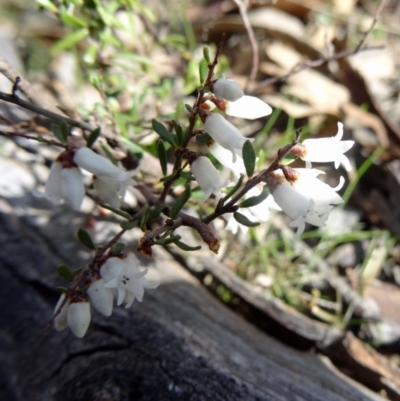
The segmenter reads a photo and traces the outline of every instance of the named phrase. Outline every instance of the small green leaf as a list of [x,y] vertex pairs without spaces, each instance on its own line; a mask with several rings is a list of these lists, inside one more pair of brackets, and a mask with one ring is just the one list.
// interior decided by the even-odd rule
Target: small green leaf
[[129,151],[136,155],[140,157],[142,157],[144,153],[143,149],[138,145],[129,139],[127,138],[121,137],[120,139],[123,144],[127,147]]
[[77,233],[77,237],[80,242],[88,248],[92,250],[95,250],[95,247],[91,238],[88,232],[82,228],[79,228],[78,232]]
[[152,122],[152,126],[154,131],[163,139],[169,143],[173,146],[175,145],[173,138],[170,132],[168,132],[168,131],[164,125],[155,119],[153,119]]
[[67,293],[68,289],[67,291],[67,288],[61,286],[57,286],[55,289],[58,293],[62,294]]
[[143,214],[140,225],[142,231],[145,232],[146,230],[146,226],[149,218],[150,210],[149,206],[147,205],[144,207]]
[[206,45],[203,49],[203,54],[204,58],[207,62],[209,65],[211,61],[210,60],[209,49]]
[[132,220],[134,221],[121,222],[120,225],[121,228],[127,231],[132,229],[138,226],[138,220]]
[[257,222],[254,222],[250,221],[247,217],[242,214],[238,212],[235,212],[233,215],[236,221],[245,226],[250,227],[254,227],[259,225],[261,223]]
[[100,127],[97,127],[91,132],[87,140],[87,147],[90,148],[91,148],[96,141],[100,135],[101,134],[101,130]]
[[74,28],[86,28],[88,27],[88,23],[80,18],[76,16],[69,14],[65,12],[61,12],[60,15],[60,20],[65,24]]
[[208,64],[208,62],[204,58],[200,61],[199,68],[200,80],[200,84],[204,84],[207,78],[209,69]]
[[124,249],[126,245],[123,243],[117,242],[111,246],[111,254],[113,255],[117,255],[121,253]]
[[93,44],[89,45],[82,57],[82,60],[86,63],[91,65],[95,63],[97,57],[98,47],[96,44],[92,43]]
[[81,29],[73,32],[60,40],[52,47],[51,51],[51,55],[54,56],[65,50],[70,48],[78,42],[80,41],[89,35],[89,31],[86,27]]
[[244,176],[242,175],[240,175],[240,177],[238,181],[235,185],[236,186],[232,187],[230,191],[224,196],[220,202],[223,204],[226,200],[233,196],[240,188],[242,185]]
[[62,131],[60,125],[54,124],[52,124],[51,127],[51,129],[54,134],[58,140],[62,143],[66,143],[66,139],[65,139]]
[[246,140],[243,146],[242,150],[242,154],[244,163],[246,170],[247,175],[249,178],[253,175],[255,167],[256,157],[256,155],[253,147],[250,141],[251,140]]
[[181,236],[177,235],[171,235],[171,236],[159,239],[155,241],[155,244],[160,245],[167,245],[173,243],[181,238]]
[[191,189],[190,185],[187,185],[185,189],[172,206],[171,209],[170,215],[171,219],[175,219],[180,211],[191,197]]
[[255,206],[259,204],[265,200],[268,196],[270,192],[266,186],[265,185],[262,191],[259,195],[251,197],[243,201],[239,206],[241,208],[246,208]]
[[61,133],[62,133],[64,140],[64,142],[66,142],[68,141],[69,133],[70,130],[68,124],[63,120],[60,124]]
[[181,177],[188,181],[195,181],[195,179],[191,172],[187,171],[181,171],[180,174]]
[[61,264],[57,266],[57,271],[61,278],[62,278],[68,281],[72,281],[74,277],[74,276],[73,272],[69,269],[67,265],[63,264]]
[[37,3],[44,8],[48,10],[53,12],[57,12],[57,9],[53,3],[49,0],[36,0]]
[[163,174],[165,176],[167,173],[167,157],[165,145],[163,140],[161,139],[159,139],[157,145],[157,150],[158,156]]
[[184,136],[184,134],[182,126],[174,121],[173,120],[175,127],[175,131],[177,136],[177,140],[178,146],[181,146],[183,142]]
[[192,247],[178,240],[177,240],[173,242],[176,245],[181,249],[185,251],[193,251],[200,250],[201,248],[201,246],[198,246]]
[[207,133],[203,134],[200,134],[196,136],[196,142],[200,144],[205,144],[211,141],[212,139],[212,137]]
[[100,146],[102,149],[106,154],[108,159],[115,165],[117,165],[117,160],[115,159],[107,145],[102,142],[99,142]]
[[128,220],[132,219],[130,214],[119,209],[117,209],[103,202],[99,202],[99,205],[104,208],[111,211],[116,214]]
[[195,109],[191,106],[189,104],[185,104],[185,108],[191,113],[195,113]]

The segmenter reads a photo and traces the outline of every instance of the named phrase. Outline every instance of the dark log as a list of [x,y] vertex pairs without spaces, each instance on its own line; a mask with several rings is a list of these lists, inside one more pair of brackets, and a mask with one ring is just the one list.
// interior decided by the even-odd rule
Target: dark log
[[[0,368],[0,399],[10,401],[87,400],[106,401],[139,400],[144,401],[185,400],[296,400],[353,401],[380,400],[380,397],[343,378],[330,369],[314,353],[297,351],[266,335],[235,314],[208,293],[199,282],[188,273],[164,251],[159,251],[151,262],[158,272],[161,284],[157,290],[147,291],[143,304],[135,303],[131,309],[116,308],[111,318],[105,318],[95,314],[92,325],[84,339],[76,339],[70,331],[57,332],[52,328],[44,330],[58,297],[53,288],[59,283],[54,266],[63,261],[75,267],[82,267],[81,248],[72,235],[76,228],[84,223],[85,215],[72,215],[62,207],[56,215],[41,209],[43,201],[37,201],[27,209],[33,198],[21,197],[0,201],[0,307],[2,312],[0,334],[1,359]],[[98,236],[107,235],[99,222]],[[132,241],[128,249],[136,248]]]

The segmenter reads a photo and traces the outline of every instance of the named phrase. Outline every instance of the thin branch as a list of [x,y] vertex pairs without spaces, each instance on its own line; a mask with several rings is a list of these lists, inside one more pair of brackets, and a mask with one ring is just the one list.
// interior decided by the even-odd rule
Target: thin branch
[[[35,113],[42,115],[52,120],[58,121],[60,122],[64,121],[71,126],[83,129],[83,130],[92,131],[96,128],[91,126],[91,125],[84,122],[72,119],[63,115],[52,112],[30,102],[22,99],[14,95],[0,92],[0,99],[6,102],[15,104],[21,107],[34,112]],[[21,91],[21,83],[18,87]]]
[[247,32],[251,46],[253,54],[253,60],[251,72],[246,85],[246,90],[249,86],[252,82],[255,82],[259,66],[259,50],[258,43],[255,37],[254,31],[249,19],[247,11],[249,6],[249,0],[233,0],[238,7],[242,20]]
[[13,132],[0,132],[0,135],[6,136],[13,136],[22,137],[28,139],[29,139],[40,142],[40,143],[44,143],[50,146],[53,146],[65,148],[68,146],[57,141],[44,139],[44,138],[36,136],[32,136],[25,134]]

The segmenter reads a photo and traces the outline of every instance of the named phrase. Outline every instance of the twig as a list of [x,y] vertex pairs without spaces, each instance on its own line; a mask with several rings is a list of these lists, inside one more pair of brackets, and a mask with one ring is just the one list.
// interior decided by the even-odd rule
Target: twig
[[39,142],[44,143],[50,146],[53,146],[65,148],[68,146],[66,145],[61,143],[53,140],[48,140],[41,137],[36,137],[20,133],[12,132],[0,132],[0,135],[16,136],[21,137],[28,139],[34,140]]
[[[194,129],[196,121],[198,116],[198,112],[197,108],[202,104],[204,98],[205,90],[205,86],[209,85],[213,77],[214,71],[216,66],[224,44],[226,39],[226,35],[224,33],[217,48],[216,53],[212,62],[209,66],[209,70],[204,84],[199,88],[199,92],[196,100],[193,105],[194,112],[191,113],[189,117],[189,125],[187,129],[187,133],[186,138],[183,144],[182,143],[182,148],[186,148],[194,135]],[[165,181],[163,190],[159,198],[161,202],[164,201],[174,181],[176,180],[181,168],[181,164],[183,155],[179,148],[175,153],[175,157],[176,157],[173,169],[174,173],[171,178]]]
[[45,109],[28,101],[22,99],[18,97],[11,94],[7,94],[3,92],[0,92],[0,100],[15,104],[21,107],[34,112],[38,114],[42,115],[50,119],[61,122],[64,121],[70,125],[84,130],[93,131],[94,127],[84,122],[77,120],[72,119],[68,117],[61,115]]
[[21,82],[21,79],[18,75],[15,79],[15,80],[12,87],[11,93],[13,97],[17,97],[17,94],[16,93],[19,88],[18,87]]
[[331,55],[326,56],[319,59],[313,60],[308,60],[302,61],[298,63],[286,74],[280,77],[276,77],[270,78],[260,82],[256,87],[255,90],[259,90],[266,86],[268,86],[277,82],[281,82],[286,80],[293,75],[302,71],[305,69],[319,67],[331,61],[337,60],[341,58],[353,56],[361,51],[374,50],[378,50],[383,48],[383,46],[374,46],[362,48],[367,38],[371,32],[379,18],[381,12],[385,4],[386,0],[381,0],[376,10],[374,15],[373,20],[369,28],[364,33],[359,43],[354,49],[342,51],[338,53]]
[[249,4],[249,0],[233,0],[238,7],[239,11],[248,35],[252,49],[253,55],[253,60],[252,67],[246,86],[246,90],[251,83],[255,81],[257,75],[259,64],[259,49],[257,40],[256,40],[253,28],[251,24],[247,13]]

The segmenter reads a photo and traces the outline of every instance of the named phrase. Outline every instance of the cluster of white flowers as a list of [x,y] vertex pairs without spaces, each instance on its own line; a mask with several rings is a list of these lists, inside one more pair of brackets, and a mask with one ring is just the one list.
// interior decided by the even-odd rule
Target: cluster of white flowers
[[[343,133],[343,123],[338,123],[338,134],[331,138],[307,139],[291,148],[292,153],[307,163],[305,169],[293,169],[287,166],[284,172],[280,170],[272,172],[267,179],[267,185],[271,193],[269,197],[261,203],[253,207],[240,210],[250,221],[267,221],[269,213],[269,207],[273,207],[284,212],[293,219],[290,225],[297,228],[296,235],[300,235],[305,229],[305,223],[309,223],[319,227],[324,226],[330,212],[334,206],[344,201],[337,193],[345,181],[341,176],[339,187],[331,188],[316,177],[324,172],[312,168],[311,162],[334,162],[337,169],[341,163],[347,171],[351,170],[350,162],[344,154],[353,146],[354,141],[342,141]],[[209,151],[222,165],[232,171],[236,180],[246,172],[242,156],[242,149],[244,142],[249,139],[244,137],[234,125],[229,122],[220,114],[211,112],[215,107],[231,116],[253,119],[268,115],[273,111],[268,105],[256,97],[245,96],[239,84],[233,80],[219,79],[213,83],[211,89],[214,95],[205,101],[201,115],[205,129],[213,140],[209,145]],[[200,156],[191,163],[191,170],[198,183],[204,192],[203,202],[213,193],[218,199],[221,195],[221,189],[230,183],[222,180],[218,172],[206,156]],[[228,223],[226,228],[234,233],[238,231],[238,225],[231,215],[226,215]],[[260,189],[253,189],[246,197],[256,196]]]
[[121,255],[117,257],[109,257],[106,262],[102,265],[99,272],[100,276],[93,279],[94,280],[88,287],[86,294],[72,295],[70,299],[66,299],[66,293],[62,294],[55,308],[55,313],[63,306],[54,320],[55,328],[60,331],[64,329],[68,326],[77,337],[81,338],[85,335],[90,323],[91,317],[90,304],[96,310],[105,316],[109,316],[112,314],[114,298],[117,300],[117,305],[121,305],[124,301],[127,309],[131,306],[135,299],[141,302],[143,298],[145,289],[153,289],[159,286],[157,282],[148,281],[146,277],[147,269],[141,271],[132,256]]
[[46,186],[45,193],[55,204],[59,204],[62,199],[66,201],[74,210],[80,210],[85,194],[85,189],[81,168],[94,175],[93,184],[100,200],[115,208],[120,208],[121,200],[124,198],[127,186],[134,183],[131,177],[130,173],[112,164],[110,160],[98,154],[86,147],[77,149],[67,150],[61,153],[56,159],[51,168],[50,174]]
[[[269,115],[272,111],[271,107],[260,99],[250,96],[245,96],[239,84],[235,81],[227,79],[218,79],[213,84],[211,88],[214,95],[209,98],[202,106],[201,117],[204,123],[204,128],[211,137],[214,140],[208,144],[210,153],[225,167],[232,171],[236,180],[246,172],[242,156],[242,151],[243,145],[246,140],[253,142],[254,138],[247,138],[241,134],[237,128],[220,114],[210,112],[216,107],[228,115],[243,118],[251,119],[258,118]],[[210,161],[207,156],[199,156],[196,160],[191,163],[191,170],[197,181],[204,192],[203,201],[213,194],[219,199],[222,190],[228,183],[220,178],[219,173]]]

